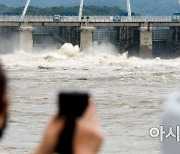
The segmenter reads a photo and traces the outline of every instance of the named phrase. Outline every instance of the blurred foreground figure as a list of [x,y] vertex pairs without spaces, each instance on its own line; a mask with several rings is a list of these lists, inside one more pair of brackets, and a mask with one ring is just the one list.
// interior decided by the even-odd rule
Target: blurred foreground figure
[[8,114],[8,106],[7,91],[7,80],[4,72],[1,65],[0,66],[0,138],[1,138],[6,127]]
[[[103,135],[101,127],[100,127],[96,117],[94,103],[90,102],[85,112],[81,118],[77,119],[76,123],[76,127],[74,133],[72,148],[73,150],[73,154],[95,154],[98,152],[101,145],[103,139]],[[55,116],[50,122],[46,130],[42,141],[39,146],[35,152],[35,154],[51,154],[55,153],[55,150],[59,139],[59,135],[62,131],[64,127],[65,121],[66,120],[61,117]]]
[[[7,80],[4,72],[0,63],[0,138],[1,140],[3,133],[4,135],[4,130],[5,130],[8,118],[8,106],[7,91]],[[0,150],[0,154],[5,154],[5,152],[1,152]]]
[[163,118],[163,126],[161,126],[162,128],[160,132],[160,135],[163,147],[163,153],[166,154],[180,154],[180,88],[175,92],[170,95],[165,103],[164,107]]

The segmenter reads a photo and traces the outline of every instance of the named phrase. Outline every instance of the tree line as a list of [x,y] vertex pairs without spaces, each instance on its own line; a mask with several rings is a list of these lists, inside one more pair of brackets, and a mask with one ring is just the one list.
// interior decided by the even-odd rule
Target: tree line
[[[74,13],[78,14],[79,8],[79,6],[74,6],[66,7],[62,6],[58,7],[52,7],[42,8],[33,6],[29,6],[28,10],[27,11],[27,15],[55,15],[69,13]],[[122,9],[117,6],[112,7],[106,6],[84,6],[83,14],[86,15],[116,15],[120,13],[126,13],[126,11]],[[0,5],[0,14],[7,15],[21,15],[22,11],[23,11],[23,7],[8,7],[4,5]]]

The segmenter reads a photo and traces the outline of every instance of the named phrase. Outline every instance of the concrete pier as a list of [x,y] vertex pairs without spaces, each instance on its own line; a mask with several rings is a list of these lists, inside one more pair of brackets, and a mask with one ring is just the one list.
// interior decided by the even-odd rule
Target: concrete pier
[[20,49],[24,50],[25,51],[32,51],[33,49],[33,28],[31,24],[23,24],[22,26],[21,24],[20,31]]
[[93,41],[93,33],[94,27],[81,27],[80,38],[80,50],[82,51],[86,51],[90,48],[92,47]]
[[148,58],[152,58],[153,54],[152,43],[152,30],[149,30],[145,28],[141,28],[140,31],[140,57],[142,58],[146,58],[144,59]]

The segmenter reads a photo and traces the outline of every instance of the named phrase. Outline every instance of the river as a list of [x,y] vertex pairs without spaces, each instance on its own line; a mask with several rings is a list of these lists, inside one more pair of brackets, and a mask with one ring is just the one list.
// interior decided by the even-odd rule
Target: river
[[41,139],[46,125],[51,116],[56,112],[57,104],[57,95],[59,91],[72,89],[77,90],[84,90],[90,93],[97,107],[98,116],[105,133],[105,140],[100,152],[102,154],[132,154],[136,153],[141,154],[157,154],[161,153],[161,148],[159,139],[150,137],[149,132],[150,128],[160,126],[162,106],[164,101],[168,94],[176,88],[180,82],[180,59],[163,60],[159,58],[147,60],[143,60],[135,57],[127,58],[127,54],[119,55],[113,46],[105,44],[93,49],[90,54],[79,53],[77,48],[67,44],[64,49],[53,51],[48,51],[27,53],[22,51],[16,51],[10,54],[1,55],[0,58],[7,72],[9,79],[10,115],[8,128],[3,140],[0,144],[0,149],[13,154],[25,154],[33,151]]

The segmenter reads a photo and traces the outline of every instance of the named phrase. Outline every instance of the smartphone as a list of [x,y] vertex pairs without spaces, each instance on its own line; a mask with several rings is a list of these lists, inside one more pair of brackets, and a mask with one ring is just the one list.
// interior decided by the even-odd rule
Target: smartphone
[[59,137],[59,142],[56,148],[56,153],[63,154],[73,154],[72,145],[72,141],[74,133],[75,126],[75,122],[77,118],[81,117],[85,111],[88,105],[89,101],[89,95],[88,93],[78,92],[63,92],[59,94],[59,99],[58,108],[59,116],[62,117],[62,115],[65,119],[65,126],[60,136]]
[[59,94],[59,115],[69,119],[74,119],[78,117],[82,116],[82,115],[84,112],[88,104],[89,99],[89,95],[88,93],[72,92],[63,92]]

